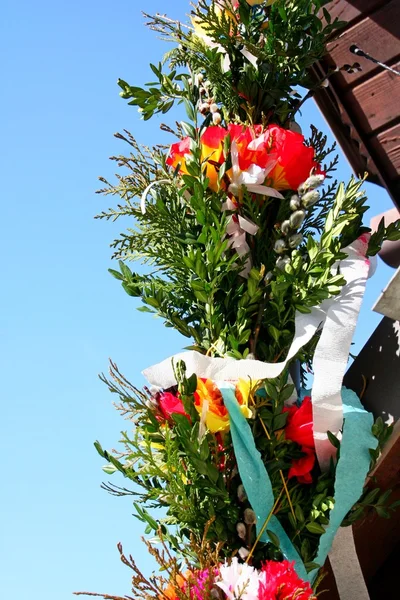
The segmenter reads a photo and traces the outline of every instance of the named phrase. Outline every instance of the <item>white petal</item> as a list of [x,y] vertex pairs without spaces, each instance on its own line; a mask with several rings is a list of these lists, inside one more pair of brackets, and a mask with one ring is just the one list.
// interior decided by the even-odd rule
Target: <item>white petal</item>
[[270,187],[265,186],[261,185],[248,185],[248,191],[254,193],[266,196],[282,199],[285,198],[278,191]]

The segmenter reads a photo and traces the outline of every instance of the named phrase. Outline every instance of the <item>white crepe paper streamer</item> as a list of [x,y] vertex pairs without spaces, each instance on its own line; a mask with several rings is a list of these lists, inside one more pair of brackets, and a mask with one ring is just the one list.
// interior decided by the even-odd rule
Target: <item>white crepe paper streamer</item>
[[330,305],[327,310],[325,323],[313,359],[314,379],[312,389],[313,429],[316,452],[320,467],[324,471],[328,469],[331,457],[335,456],[336,450],[327,437],[327,430],[337,436],[343,425],[343,413],[341,391],[344,376],[347,366],[350,349],[360,310],[370,267],[370,261],[365,257],[368,245],[369,236],[363,235],[343,251],[349,256],[340,263],[340,272],[344,277],[347,283],[343,288],[337,300]]
[[340,527],[335,537],[329,555],[330,564],[332,568],[340,598],[342,600],[369,600],[369,595],[362,571],[359,562],[355,546],[352,527]]
[[240,378],[249,378],[254,381],[278,377],[282,372],[286,365],[309,340],[313,337],[321,323],[325,320],[325,312],[316,306],[310,314],[297,314],[295,321],[295,335],[287,357],[285,361],[274,363],[267,363],[256,360],[237,360],[233,358],[213,358],[194,351],[188,351],[180,353],[144,370],[142,373],[149,383],[155,387],[167,389],[177,384],[173,367],[173,362],[184,361],[188,374],[196,373],[198,377],[212,379],[210,380],[236,381]]

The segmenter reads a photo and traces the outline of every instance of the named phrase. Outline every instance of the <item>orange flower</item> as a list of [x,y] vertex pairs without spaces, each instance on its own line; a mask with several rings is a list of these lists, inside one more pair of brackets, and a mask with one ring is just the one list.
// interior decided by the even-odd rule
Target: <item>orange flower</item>
[[180,591],[184,591],[186,587],[188,579],[192,575],[192,571],[188,570],[183,575],[177,574],[174,582],[170,582],[167,587],[163,591],[163,593],[159,595],[159,600],[165,600],[165,597],[171,600],[180,600],[176,590],[178,586]]
[[271,125],[267,130],[271,137],[271,141],[278,158],[277,164],[269,174],[266,184],[277,190],[295,190],[310,176],[311,170],[316,174],[323,174],[319,165],[315,160],[315,152],[313,148],[305,145],[305,139],[303,135],[295,132],[290,131],[275,125]]
[[[218,165],[224,163],[223,146],[223,141],[228,134],[227,130],[220,126],[211,126],[206,129],[202,136],[200,141],[201,145],[201,161],[207,161],[206,170],[206,174],[209,179],[209,187],[216,192],[218,188]],[[187,137],[171,146],[169,154],[167,159],[166,164],[175,168],[180,164],[180,172],[184,174],[188,174],[186,163],[186,156],[190,154],[190,138]]]
[[[208,403],[205,422],[208,429],[213,433],[228,431],[230,426],[228,411],[224,404],[222,394],[214,382],[209,379],[198,378],[197,383],[197,389],[194,395],[195,401],[195,406],[200,415],[202,414],[204,402]],[[250,394],[250,383],[240,379],[237,385],[235,394],[245,418],[250,418],[252,413],[248,407],[248,402]]]
[[[323,174],[319,165],[315,160],[315,153],[313,148],[305,145],[305,140],[302,134],[290,131],[276,125],[270,125],[264,132],[261,125],[247,127],[236,124],[229,124],[227,129],[220,126],[209,126],[201,136],[201,160],[206,163],[206,173],[209,180],[209,187],[214,191],[218,190],[218,168],[225,160],[223,149],[224,140],[229,133],[232,142],[236,144],[239,172],[254,172],[254,166],[264,170],[264,181],[256,181],[260,185],[267,186],[276,190],[296,190],[309,176],[312,170],[314,174]],[[172,145],[166,163],[175,168],[180,164],[180,172],[184,174],[188,173],[186,165],[186,156],[190,154],[190,139],[186,138]],[[232,178],[232,171],[227,171],[226,175]],[[224,189],[225,185],[223,181],[220,186]]]

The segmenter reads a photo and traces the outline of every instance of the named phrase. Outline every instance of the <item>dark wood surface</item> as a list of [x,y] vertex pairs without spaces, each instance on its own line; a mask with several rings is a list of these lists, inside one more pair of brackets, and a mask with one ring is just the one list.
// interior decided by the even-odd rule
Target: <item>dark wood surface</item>
[[[369,136],[378,130],[386,132],[388,127],[391,128],[399,117],[400,103],[400,77],[388,71],[383,71],[343,95],[343,99],[358,125],[370,140]],[[400,61],[393,66],[397,69],[400,69]],[[399,28],[400,26],[400,0],[399,2]],[[381,149],[385,151],[386,147]]]
[[342,0],[333,0],[327,7],[332,18],[332,20],[338,17],[340,21],[353,22],[374,10],[389,2],[391,0],[350,0],[345,2]]
[[[368,172],[370,181],[386,187],[396,205],[400,208],[400,142],[399,137],[400,115],[400,76],[392,74],[365,58],[353,54],[350,50],[353,43],[378,60],[393,68],[400,69],[400,0],[336,0],[325,5],[332,17],[349,22],[328,45],[328,55],[312,70],[316,80],[321,80],[336,67],[341,70],[329,77],[329,86],[318,90],[315,95],[316,101],[332,129],[357,176]],[[361,70],[348,71],[357,62]]]
[[400,171],[400,124],[398,124],[378,134],[371,137],[371,145],[382,163],[389,177],[394,180]]

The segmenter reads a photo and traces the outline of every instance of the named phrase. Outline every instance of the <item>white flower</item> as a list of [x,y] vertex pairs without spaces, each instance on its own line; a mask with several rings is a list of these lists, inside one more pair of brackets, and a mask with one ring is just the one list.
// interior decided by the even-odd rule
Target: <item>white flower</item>
[[220,566],[219,580],[216,581],[216,585],[221,588],[229,600],[257,600],[258,596],[259,582],[259,575],[257,570],[245,563],[239,563],[237,557],[233,557],[229,565],[226,563]]

